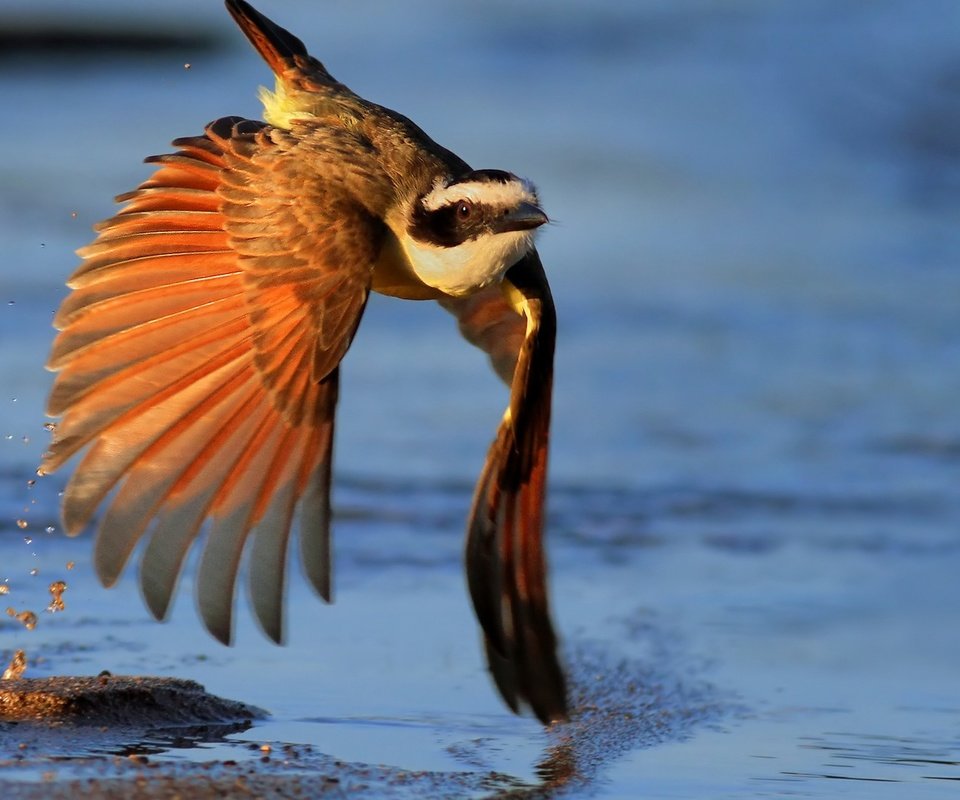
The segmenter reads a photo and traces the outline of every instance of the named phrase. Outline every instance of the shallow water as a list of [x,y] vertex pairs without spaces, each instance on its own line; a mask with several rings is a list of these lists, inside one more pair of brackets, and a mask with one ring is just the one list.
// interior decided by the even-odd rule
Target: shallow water
[[[560,313],[550,530],[554,596],[568,662],[585,705],[597,706],[569,734],[577,793],[608,797],[950,797],[960,779],[960,625],[960,432],[956,410],[960,387],[960,200],[960,63],[954,44],[960,13],[950,2],[676,2],[374,6],[363,11],[293,2],[262,8],[292,28],[352,89],[402,111],[477,166],[501,166],[533,177],[555,222],[540,242]],[[337,603],[326,609],[295,579],[287,648],[266,645],[244,611],[235,648],[223,649],[200,631],[186,584],[168,625],[149,621],[130,576],[108,593],[92,578],[89,536],[67,541],[55,530],[60,474],[27,486],[47,435],[42,426],[51,317],[90,225],[111,212],[110,198],[147,175],[139,160],[222,114],[257,114],[254,88],[268,76],[216,4],[163,3],[144,18],[100,0],[83,12],[157,32],[195,29],[207,39],[138,53],[84,46],[28,58],[12,49],[0,60],[0,101],[13,117],[1,134],[0,237],[0,365],[0,579],[11,587],[0,606],[39,612],[33,632],[0,615],[0,663],[25,648],[32,674],[145,672],[194,678],[216,693],[268,708],[273,718],[218,742],[149,752],[177,760],[240,759],[248,742],[303,743],[340,760],[412,770],[496,770],[529,785],[548,779],[561,737],[504,711],[487,681],[461,578],[460,539],[471,487],[506,395],[437,308],[374,298],[345,366],[337,455]],[[73,4],[11,1],[0,13],[25,25],[44,9],[74,9]],[[66,580],[65,612],[46,613],[49,582]]]

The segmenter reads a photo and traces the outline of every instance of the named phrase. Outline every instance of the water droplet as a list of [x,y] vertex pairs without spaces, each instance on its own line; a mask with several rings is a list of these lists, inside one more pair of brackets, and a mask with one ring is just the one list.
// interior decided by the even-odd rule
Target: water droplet
[[33,611],[26,610],[15,616],[22,623],[27,630],[34,630],[37,624],[37,616]]
[[27,664],[25,651],[17,649],[9,665],[4,671],[0,679],[5,680],[15,680],[21,678],[26,669]]
[[29,545],[30,543],[31,545],[33,541],[31,537],[27,536],[28,537],[24,537],[24,542]]
[[35,568],[32,568],[29,573],[31,576],[35,576],[39,574],[39,569]]
[[27,482],[27,486],[31,488],[36,485],[36,479],[29,479]]
[[27,610],[17,613],[14,608],[8,607],[6,610],[7,615],[15,618],[21,622],[28,630],[32,630],[36,627],[37,621],[37,617],[35,613]]
[[75,561],[68,561],[66,564],[66,568],[68,571],[74,569],[75,565]]
[[22,530],[27,528],[28,526],[28,522],[24,519],[17,519],[16,522],[17,526]]
[[65,610],[65,604],[62,597],[67,588],[66,582],[60,580],[50,583],[49,589],[52,599],[46,610],[52,613]]
[[45,430],[52,432],[56,430],[56,422],[46,422],[43,426]]
[[51,534],[55,532],[56,530],[55,526],[46,526],[45,531],[46,533]]
[[5,583],[0,583],[0,595],[8,595],[10,591],[9,585]]

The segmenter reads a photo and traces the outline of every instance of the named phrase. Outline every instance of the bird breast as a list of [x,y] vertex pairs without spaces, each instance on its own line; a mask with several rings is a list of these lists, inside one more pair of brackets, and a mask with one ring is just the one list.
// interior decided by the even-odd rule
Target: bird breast
[[418,240],[410,236],[405,236],[399,241],[402,258],[410,271],[424,284],[447,295],[464,296],[501,280],[505,271],[531,250],[534,244],[534,231],[525,230],[483,235],[462,242],[454,246],[445,246]]

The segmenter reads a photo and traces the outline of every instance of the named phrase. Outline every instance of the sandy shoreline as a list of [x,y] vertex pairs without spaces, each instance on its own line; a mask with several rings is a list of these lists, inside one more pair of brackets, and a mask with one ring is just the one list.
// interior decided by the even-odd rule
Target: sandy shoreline
[[[232,740],[230,735],[254,729],[268,714],[260,708],[210,695],[197,682],[173,678],[109,676],[26,679],[0,682],[0,793],[5,798],[142,797],[147,798],[248,796],[265,797],[318,796],[425,797],[543,796],[561,790],[586,790],[604,767],[632,748],[680,738],[707,721],[715,720],[732,710],[706,685],[684,686],[633,661],[614,662],[592,647],[567,654],[571,672],[572,722],[546,729],[546,748],[536,767],[537,784],[485,767],[485,751],[491,744],[482,736],[463,742],[455,755],[459,763],[478,766],[476,770],[434,771],[345,761],[319,751],[313,745]],[[202,760],[204,743],[227,745],[233,757]]]

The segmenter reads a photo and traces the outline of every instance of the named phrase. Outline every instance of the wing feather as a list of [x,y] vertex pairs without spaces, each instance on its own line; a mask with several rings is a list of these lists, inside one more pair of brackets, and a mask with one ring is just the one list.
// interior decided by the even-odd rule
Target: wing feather
[[95,561],[100,578],[108,585],[112,585],[119,576],[134,548],[149,524],[186,472],[197,472],[206,461],[222,460],[223,456],[217,452],[217,437],[224,429],[211,428],[203,422],[214,414],[236,424],[237,409],[249,404],[251,371],[241,366],[218,389],[209,393],[188,413],[154,440],[135,460],[125,474],[120,488],[104,515],[95,551]]
[[526,325],[524,318],[508,303],[500,285],[491,285],[473,294],[463,297],[444,297],[438,300],[441,306],[457,317],[460,331],[466,340],[486,352],[496,373],[509,386],[512,380],[515,367],[525,337]]
[[[64,409],[62,420],[57,424],[53,441],[40,468],[50,473],[78,450],[98,438],[102,438],[111,426],[129,423],[131,417],[176,395],[235,355],[235,349],[248,350],[249,346],[222,338],[231,331],[229,327],[196,337],[140,361],[128,361],[130,355],[126,350],[118,353],[119,362],[114,373],[104,364],[90,363],[86,372],[67,373],[64,384],[53,386],[50,406]],[[239,326],[234,319],[232,328],[235,332]]]
[[[208,399],[233,372],[246,357],[245,348],[239,345],[175,381],[151,398],[143,402],[124,403],[122,398],[117,403],[126,409],[118,415],[113,415],[113,409],[107,408],[94,417],[100,430],[72,476],[64,493],[64,522],[68,535],[76,535],[88,522],[99,504],[117,482],[154,442],[172,429],[176,430],[185,416]],[[87,443],[84,436],[79,434],[80,447]]]
[[316,416],[313,428],[314,433],[309,454],[303,461],[300,476],[299,490],[303,493],[301,524],[301,562],[305,575],[319,595],[328,602],[332,602],[330,522],[331,518],[330,489],[332,476],[333,446],[335,416],[333,412],[338,401],[339,370],[337,369],[317,385],[318,396],[314,406]]
[[[48,413],[56,417],[73,405],[74,414],[60,425],[65,426],[80,416],[80,401],[95,388],[101,391],[111,386],[130,381],[137,374],[149,380],[148,371],[181,356],[184,351],[200,350],[211,343],[242,333],[246,328],[242,303],[226,301],[203,308],[202,312],[179,315],[115,334],[108,339],[114,361],[105,363],[102,354],[102,348],[84,347],[64,358],[51,359],[51,365],[61,371],[48,403]],[[151,389],[144,384],[143,391],[148,393]],[[98,402],[109,398],[101,394]]]
[[[468,528],[466,555],[469,590],[484,634],[488,663],[499,690],[510,707],[516,710],[520,702],[526,702],[544,723],[567,718],[566,681],[556,653],[556,640],[549,612],[543,544],[544,512],[556,321],[552,299],[538,255],[534,251],[507,272],[504,286],[526,321],[525,336],[512,372],[510,405],[499,428],[476,488]],[[488,309],[497,307],[488,297]]]
[[224,481],[250,443],[254,433],[272,411],[265,402],[260,387],[251,380],[245,395],[236,399],[236,411],[224,419],[224,425],[216,430],[206,447],[176,479],[169,491],[170,500],[162,506],[142,558],[140,569],[142,589],[147,606],[157,619],[165,619],[186,556]]
[[306,444],[306,437],[293,437],[291,428],[281,442],[267,473],[252,513],[254,524],[250,563],[249,582],[251,602],[256,618],[267,636],[276,642],[282,643],[284,638],[283,619],[283,606],[289,531],[297,495],[300,464]]
[[[231,272],[231,266],[221,253],[191,252],[144,257],[123,262],[123,266],[114,265],[109,277],[75,287],[73,292],[62,303],[54,320],[54,326],[62,330],[82,312],[113,297],[128,296],[134,293],[191,281],[213,278],[222,278]],[[190,265],[190,272],[185,274],[186,265]]]
[[56,316],[57,335],[48,365],[59,372],[49,399],[49,413],[62,416],[42,468],[49,472],[84,450],[64,495],[63,512],[67,533],[78,534],[110,494],[95,546],[95,565],[107,585],[115,582],[141,538],[148,539],[139,566],[146,606],[159,618],[166,615],[187,554],[209,519],[212,526],[203,544],[195,591],[203,623],[222,641],[231,640],[236,576],[249,540],[254,611],[266,634],[279,642],[283,633],[283,598],[290,530],[298,503],[311,518],[302,525],[301,546],[308,577],[323,597],[330,598],[330,465],[339,361],[348,348],[365,304],[383,226],[355,201],[337,174],[347,132],[298,136],[234,117],[208,125],[204,136],[176,140],[177,153],[147,159],[157,167],[143,185],[117,198],[125,207],[96,227],[97,240],[78,252],[83,261],[68,282],[73,289]]
[[254,514],[263,486],[268,480],[268,471],[274,463],[285,437],[284,426],[273,424],[268,416],[263,421],[223,482],[211,509],[213,525],[203,550],[197,576],[197,600],[201,616],[209,632],[221,642],[231,643],[233,631],[233,609],[237,576],[243,551],[252,527],[256,522]]

